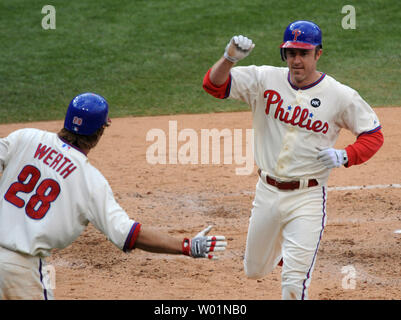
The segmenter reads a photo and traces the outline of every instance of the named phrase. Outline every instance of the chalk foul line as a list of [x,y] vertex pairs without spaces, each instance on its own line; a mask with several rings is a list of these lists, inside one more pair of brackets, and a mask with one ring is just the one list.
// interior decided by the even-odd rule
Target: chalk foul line
[[335,191],[354,190],[360,190],[379,189],[398,188],[398,189],[401,188],[401,184],[386,184],[382,185],[372,185],[354,186],[332,187],[328,187],[328,191]]
[[[401,188],[401,184],[385,184],[383,185],[373,185],[353,186],[347,186],[331,187],[327,187],[328,191],[340,191],[359,190],[382,189],[388,189],[390,188],[399,189]],[[256,193],[253,191],[249,191],[245,190],[240,193],[244,194],[249,195],[253,195]]]

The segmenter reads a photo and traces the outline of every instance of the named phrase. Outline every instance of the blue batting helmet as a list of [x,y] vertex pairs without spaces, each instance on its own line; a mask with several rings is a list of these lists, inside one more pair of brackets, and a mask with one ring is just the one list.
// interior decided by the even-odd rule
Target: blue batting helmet
[[283,43],[280,45],[282,57],[284,61],[283,49],[288,48],[309,49],[313,49],[317,46],[322,46],[322,33],[318,25],[310,21],[301,20],[297,20],[289,24],[285,30],[283,39]]
[[88,92],[80,94],[73,98],[70,103],[65,117],[64,128],[71,132],[81,135],[92,135],[100,128],[108,123],[108,104],[104,97],[97,94]]

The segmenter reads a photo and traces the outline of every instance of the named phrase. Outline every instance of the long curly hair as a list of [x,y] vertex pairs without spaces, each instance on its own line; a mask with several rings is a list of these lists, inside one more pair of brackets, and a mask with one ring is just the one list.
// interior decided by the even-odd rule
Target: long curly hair
[[71,132],[64,128],[63,128],[58,132],[58,136],[66,141],[72,145],[76,146],[80,149],[84,149],[89,150],[95,147],[99,141],[104,132],[106,125],[105,125],[101,127],[93,134],[88,136],[84,135],[79,135]]

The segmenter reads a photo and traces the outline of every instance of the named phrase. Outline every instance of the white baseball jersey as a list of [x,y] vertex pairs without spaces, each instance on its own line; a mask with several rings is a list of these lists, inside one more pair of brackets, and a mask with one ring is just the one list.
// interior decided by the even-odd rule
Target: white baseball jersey
[[81,233],[90,222],[108,237],[111,242],[124,251],[132,248],[140,225],[129,217],[115,200],[111,189],[107,181],[99,171],[90,164],[86,155],[76,148],[61,140],[57,134],[35,129],[22,129],[14,132],[4,139],[0,139],[0,168],[3,172],[0,182],[0,246],[15,251],[36,256],[49,256],[52,248],[64,248],[73,242]]
[[374,111],[360,96],[356,91],[349,87],[340,83],[328,75],[324,74],[314,83],[303,88],[297,88],[290,83],[289,68],[268,66],[240,66],[231,69],[231,84],[229,98],[241,100],[250,105],[253,113],[254,145],[255,159],[257,166],[273,177],[283,180],[291,180],[315,178],[324,184],[328,180],[329,172],[316,158],[318,153],[317,147],[333,147],[338,137],[341,128],[346,128],[356,135],[376,130],[380,127],[379,121]]

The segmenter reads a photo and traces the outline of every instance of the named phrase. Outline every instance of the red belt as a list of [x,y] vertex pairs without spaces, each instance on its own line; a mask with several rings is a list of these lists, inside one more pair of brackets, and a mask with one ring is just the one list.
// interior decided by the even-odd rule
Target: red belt
[[[300,187],[300,181],[294,181],[280,182],[266,175],[266,182],[271,185],[281,190],[292,190],[299,189]],[[308,182],[307,187],[313,187],[318,185],[318,181],[315,179],[309,179]],[[261,178],[261,169],[258,169],[258,173]]]

